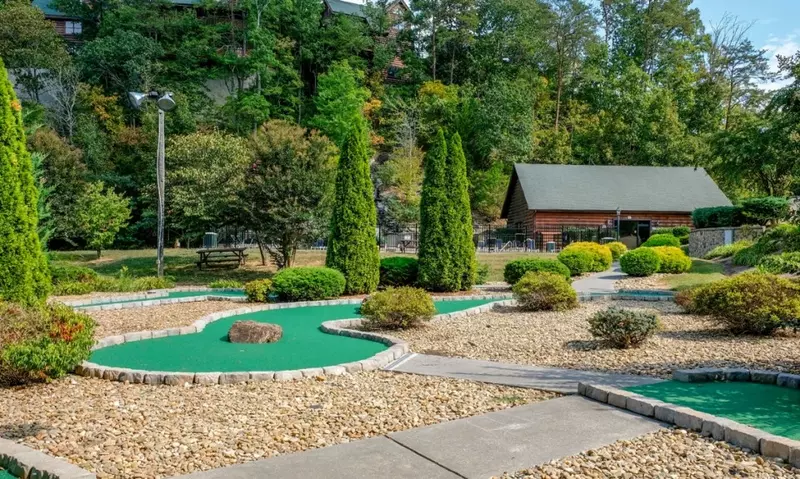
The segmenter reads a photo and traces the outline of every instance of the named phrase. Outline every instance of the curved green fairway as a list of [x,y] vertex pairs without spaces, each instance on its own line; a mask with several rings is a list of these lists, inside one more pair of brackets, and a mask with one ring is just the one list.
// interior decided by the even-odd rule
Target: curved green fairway
[[649,397],[691,408],[703,412],[723,417],[778,435],[793,439],[800,440],[800,399],[800,390],[772,385],[747,382],[725,382],[687,383],[672,381],[666,381],[660,383],[631,387],[627,390]]
[[[318,327],[325,321],[360,317],[357,312],[359,305],[344,305],[290,308],[264,311],[226,318],[210,323],[201,333],[131,342],[94,351],[90,360],[100,365],[143,370],[177,372],[273,371],[327,366],[366,359],[386,349],[384,345],[378,342],[323,333]],[[234,321],[244,319],[279,324],[283,329],[283,336],[278,342],[269,344],[235,344],[227,341],[227,333]],[[436,302],[437,310],[441,313],[448,313],[486,304],[494,300],[462,300]]]

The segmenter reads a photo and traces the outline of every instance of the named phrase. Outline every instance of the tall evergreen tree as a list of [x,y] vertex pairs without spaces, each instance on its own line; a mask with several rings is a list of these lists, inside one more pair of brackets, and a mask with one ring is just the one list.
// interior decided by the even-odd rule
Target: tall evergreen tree
[[343,273],[347,281],[345,290],[346,294],[359,294],[372,292],[377,288],[379,280],[380,257],[375,235],[377,223],[377,214],[374,198],[374,189],[371,181],[366,126],[363,119],[359,118],[352,127],[343,145],[336,176],[335,199],[326,259],[326,266],[337,269]]
[[26,148],[21,113],[21,105],[14,92],[1,59],[0,61],[0,300],[8,300],[28,305],[43,301],[49,292],[50,280],[48,266],[40,244],[37,229],[38,222],[37,211],[38,193],[34,182],[32,160]]
[[460,135],[456,132],[451,138],[448,147],[446,177],[449,181],[448,193],[451,204],[449,209],[450,214],[446,219],[446,237],[452,246],[452,265],[454,274],[460,290],[469,290],[474,283],[477,266],[476,262],[475,247],[473,243],[473,227],[466,162]]
[[452,201],[448,198],[447,157],[447,146],[443,131],[440,127],[425,157],[420,217],[419,262],[418,282],[421,286],[431,291],[455,291],[459,289],[460,279],[453,266],[453,244],[448,235],[447,223],[449,218],[453,218]]

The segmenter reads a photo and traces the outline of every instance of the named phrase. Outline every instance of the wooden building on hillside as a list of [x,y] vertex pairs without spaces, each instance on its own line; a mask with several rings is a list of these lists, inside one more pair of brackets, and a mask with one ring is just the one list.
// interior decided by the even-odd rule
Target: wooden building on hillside
[[703,168],[684,167],[608,166],[580,165],[515,164],[502,211],[502,218],[507,219],[508,228],[520,230],[519,235],[525,236],[531,248],[542,251],[557,251],[573,241],[592,241],[601,242],[614,240],[619,230],[620,239],[630,247],[635,247],[648,238],[652,228],[691,225],[691,213],[695,208],[730,205],[730,201]]

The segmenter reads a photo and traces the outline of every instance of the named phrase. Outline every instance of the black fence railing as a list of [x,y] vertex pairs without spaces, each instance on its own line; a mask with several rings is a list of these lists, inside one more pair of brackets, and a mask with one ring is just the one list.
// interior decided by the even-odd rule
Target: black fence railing
[[534,241],[534,249],[538,251],[553,252],[557,252],[573,242],[586,242],[605,243],[617,240],[617,232],[615,228],[606,226],[557,225],[537,227],[533,235]]

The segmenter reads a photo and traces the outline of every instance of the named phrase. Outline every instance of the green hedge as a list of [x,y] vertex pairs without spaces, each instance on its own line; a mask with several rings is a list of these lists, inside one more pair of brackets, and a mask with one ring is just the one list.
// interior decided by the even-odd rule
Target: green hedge
[[[512,261],[506,264],[504,268],[504,280],[511,285],[516,284],[527,272],[549,272],[561,275],[569,280],[571,276],[571,271],[566,265],[557,260],[533,258],[524,258]],[[587,255],[587,262],[591,260]]]
[[337,298],[344,293],[346,281],[342,273],[331,268],[317,267],[294,267],[281,270],[273,277],[273,291],[281,301],[311,301]]
[[418,259],[409,257],[396,256],[381,259],[380,264],[380,285],[386,287],[412,286],[416,284],[418,273]]
[[656,234],[651,236],[640,246],[645,247],[652,247],[665,246],[680,247],[681,243],[678,238],[671,234]]
[[788,199],[781,197],[765,197],[761,198],[754,198],[746,200],[742,202],[742,214],[748,223],[753,223],[761,225],[778,222],[787,219],[790,213],[790,205]]
[[657,253],[660,263],[658,273],[677,274],[687,272],[692,268],[692,260],[678,247],[666,246],[652,247],[651,249]]
[[244,292],[249,302],[268,302],[270,294],[272,291],[272,281],[269,279],[262,279],[249,282],[244,285]]
[[559,311],[574,308],[578,306],[577,294],[568,281],[562,275],[549,272],[528,272],[512,288],[513,294],[520,308],[529,311],[554,310]]
[[620,259],[620,265],[623,272],[631,276],[640,277],[650,276],[659,270],[661,263],[658,253],[652,248],[638,248],[623,255]]
[[361,315],[366,319],[364,326],[370,329],[405,329],[417,326],[423,322],[432,319],[436,312],[434,302],[430,294],[423,289],[408,287],[392,288],[370,295],[362,304],[360,310]]
[[570,244],[559,253],[558,260],[565,264],[569,268],[572,275],[578,275],[590,272],[603,272],[610,268],[613,261],[613,256],[610,247],[591,242],[578,242]]
[[724,227],[729,227],[740,226],[743,222],[744,218],[741,206],[721,206],[717,207],[697,208],[692,213],[692,219],[694,227],[699,228]]

